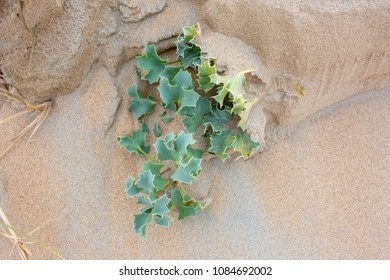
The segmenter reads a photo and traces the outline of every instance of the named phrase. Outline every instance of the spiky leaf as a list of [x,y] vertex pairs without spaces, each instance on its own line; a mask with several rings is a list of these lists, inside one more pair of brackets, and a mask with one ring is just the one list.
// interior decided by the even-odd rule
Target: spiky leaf
[[196,103],[199,98],[199,94],[194,91],[193,83],[191,76],[189,72],[180,70],[180,71],[171,82],[165,78],[161,79],[160,84],[158,88],[161,97],[167,109],[170,106],[177,106],[174,104],[179,104],[179,109],[186,107],[195,107]]
[[146,146],[146,132],[145,132],[141,130],[134,131],[133,129],[132,134],[132,136],[131,136],[127,134],[120,136],[118,139],[120,147],[125,147],[125,148],[128,152],[138,154],[136,155],[144,156],[144,154],[148,154],[150,150],[150,146]]
[[159,175],[161,173],[161,169],[162,169],[164,165],[161,163],[156,163],[149,161],[144,164],[144,171],[149,171],[153,174],[155,175]]
[[159,76],[163,71],[168,60],[164,60],[159,57],[157,53],[156,49],[154,45],[146,45],[145,47],[145,51],[144,55],[136,57],[137,63],[137,67],[143,70],[142,76],[141,74],[142,79],[146,80],[150,83],[152,84],[158,81],[159,80]]
[[166,139],[158,138],[155,144],[154,145],[157,152],[157,155],[158,159],[162,161],[167,160],[174,160],[175,162],[175,151],[172,146],[172,141],[175,137],[174,133],[170,133],[164,138]]
[[177,168],[171,177],[173,180],[182,182],[187,184],[191,184],[196,178],[199,173],[201,170],[201,159],[199,158],[195,158],[191,157],[189,160],[181,161],[177,167]]
[[182,64],[184,69],[190,68],[194,68],[194,69],[202,63],[201,49],[198,45],[194,44],[189,45],[184,42],[184,39],[179,37],[179,39],[177,43],[177,47],[178,51],[177,53],[179,59]]
[[198,129],[201,125],[203,122],[204,118],[207,114],[211,113],[212,110],[210,101],[206,98],[204,97],[200,97],[197,102],[195,108],[191,107],[186,107],[180,110],[178,113],[179,116],[184,116],[184,119],[182,121],[188,132],[192,133],[196,133]]
[[154,182],[155,177],[150,170],[146,170],[148,171],[145,171],[140,175],[139,180],[137,184],[140,189],[145,193],[148,194],[155,191],[155,187]]
[[152,214],[162,216],[168,212],[169,211],[168,204],[170,201],[170,199],[165,195],[163,195],[153,203],[153,207]]
[[184,36],[179,36],[176,43],[177,49],[177,54],[180,61],[184,68],[185,69],[190,67],[195,69],[199,65],[201,65],[202,61],[201,50],[200,46],[196,44],[194,38],[200,33],[200,28],[199,23],[191,26],[183,28]]
[[220,132],[224,130],[226,130],[227,125],[232,121],[232,116],[230,112],[230,108],[228,107],[227,107],[223,110],[219,110],[218,108],[214,107],[212,109],[212,114],[205,117],[204,121],[205,129],[205,133],[208,128],[210,128],[215,132]]
[[167,118],[162,118],[162,122],[165,124],[170,122],[174,120],[174,118],[172,117],[165,117]]
[[238,127],[239,127],[244,131],[246,131],[247,127],[248,118],[249,118],[253,105],[255,105],[258,100],[257,97],[256,99],[249,101],[243,104],[244,105],[244,109],[239,112],[238,115],[240,116],[240,120],[238,123]]
[[152,216],[144,213],[143,214],[135,215],[134,224],[134,229],[135,233],[141,236],[141,237],[145,237],[145,231],[146,225],[150,223],[152,218]]
[[197,212],[203,208],[204,208],[204,204],[195,200],[187,195],[185,193],[184,197],[179,189],[174,189],[170,191],[171,197],[171,202],[172,204],[179,212],[178,220],[182,220],[186,218],[191,216],[195,216]]
[[200,27],[199,23],[197,23],[191,26],[188,26],[183,28],[184,37],[184,41],[187,43],[189,42],[193,42],[194,38],[200,34]]
[[168,227],[169,225],[169,217],[166,215],[165,215],[161,217],[159,216],[155,216],[154,219],[156,224],[163,227]]
[[249,158],[253,152],[259,148],[260,148],[260,144],[259,143],[252,140],[250,136],[247,133],[243,132],[235,136],[234,140],[231,145],[234,150],[240,153],[240,157]]
[[169,184],[169,180],[166,180],[161,177],[157,175],[156,175],[154,179],[154,180],[153,184],[154,182],[155,190],[156,192],[161,191]]
[[145,120],[142,120],[141,125],[141,129],[143,132],[150,133],[150,130],[148,126],[144,121]]
[[207,92],[214,86],[214,83],[212,83],[210,76],[216,74],[216,68],[214,64],[214,59],[206,59],[198,68],[198,82],[199,88]]
[[165,139],[158,138],[156,142],[155,147],[157,152],[157,156],[159,160],[172,160],[179,164],[186,156],[188,146],[195,143],[192,134],[186,134],[182,131],[176,136],[172,133],[167,135]]
[[164,78],[168,79],[169,82],[173,82],[172,81],[177,74],[178,74],[181,69],[181,67],[179,66],[166,66],[164,70],[160,75],[161,80],[162,79]]
[[159,128],[158,123],[155,123],[154,130],[153,129],[154,134],[156,137],[160,137],[162,134]]
[[[246,83],[245,74],[252,71],[253,70],[249,70],[238,73],[237,75],[233,77],[225,76],[221,76],[218,74],[214,74],[210,76],[211,82],[214,84],[218,85],[222,84],[226,90],[232,94],[233,100],[233,101],[240,98],[243,98],[245,93],[245,89]],[[215,97],[215,99],[218,100],[218,96]],[[220,105],[222,106],[221,102]],[[222,93],[225,94],[225,92]]]
[[148,212],[149,215],[152,210],[152,206],[153,208],[152,202],[149,195],[149,197],[142,196],[138,196],[137,199],[137,204],[140,205],[144,205],[145,207],[140,209],[142,213]]
[[151,98],[143,98],[139,93],[137,89],[137,85],[132,85],[128,90],[128,95],[132,98],[130,104],[129,108],[128,110],[133,113],[134,119],[138,119],[142,116],[151,112],[153,109],[156,102]]
[[133,178],[129,176],[126,182],[126,193],[127,193],[129,197],[133,197],[140,193],[140,190],[136,185]]
[[210,136],[210,148],[207,150],[210,152],[221,157],[223,161],[230,157],[227,151],[231,146],[234,140],[234,135],[231,131],[227,130],[226,130],[219,132],[215,133]]

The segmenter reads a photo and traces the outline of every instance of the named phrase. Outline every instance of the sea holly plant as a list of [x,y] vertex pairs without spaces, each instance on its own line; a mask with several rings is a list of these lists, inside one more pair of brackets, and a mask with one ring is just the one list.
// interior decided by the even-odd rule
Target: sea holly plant
[[[247,130],[247,122],[250,111],[257,99],[248,100],[246,96],[246,83],[245,74],[251,71],[243,71],[232,77],[223,75],[217,70],[216,59],[206,57],[197,41],[200,31],[199,23],[191,26],[183,28],[183,34],[177,37],[176,48],[177,59],[172,61],[160,57],[154,45],[145,46],[144,54],[136,58],[136,72],[139,78],[158,90],[159,101],[138,91],[137,85],[132,85],[127,92],[131,100],[129,110],[135,119],[140,121],[140,129],[118,137],[119,145],[129,152],[145,158],[143,169],[137,178],[129,177],[126,182],[126,192],[129,197],[135,197],[140,208],[134,219],[134,229],[136,234],[145,237],[146,227],[152,223],[167,228],[174,212],[179,220],[194,216],[206,207],[206,203],[191,196],[189,191],[190,185],[196,181],[202,170],[202,160],[206,154],[220,158],[224,161],[236,153],[236,158],[249,158],[261,145],[253,140]],[[161,123],[150,124],[151,130],[144,119],[146,115],[152,113],[158,105],[165,110],[160,115],[163,126],[173,120],[172,114],[182,121],[183,127],[182,132],[163,135],[160,128]],[[203,148],[199,148],[194,138],[195,134],[202,135],[205,139]],[[153,145],[147,143],[150,138],[156,139]]]

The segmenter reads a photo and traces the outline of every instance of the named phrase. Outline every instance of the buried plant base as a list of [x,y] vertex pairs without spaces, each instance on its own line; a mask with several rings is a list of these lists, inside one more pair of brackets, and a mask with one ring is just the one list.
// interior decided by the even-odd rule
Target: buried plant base
[[[248,100],[245,96],[245,74],[251,71],[244,71],[232,77],[219,75],[215,63],[217,59],[205,57],[196,40],[200,33],[199,23],[182,29],[184,34],[178,37],[176,44],[177,60],[169,61],[159,56],[154,45],[147,45],[143,55],[137,57],[136,73],[140,79],[156,85],[161,99],[157,101],[150,97],[145,97],[138,92],[137,85],[131,86],[128,91],[131,100],[129,108],[134,118],[142,121],[140,129],[118,137],[119,145],[128,151],[148,160],[144,165],[143,170],[136,180],[130,176],[125,183],[128,196],[137,198],[137,203],[143,207],[134,219],[134,229],[137,234],[145,238],[146,225],[153,223],[168,228],[171,210],[176,209],[178,213],[178,221],[193,216],[206,207],[206,202],[198,200],[190,196],[186,189],[200,175],[202,160],[206,154],[219,157],[224,161],[236,152],[238,158],[248,158],[260,147],[260,143],[253,141],[247,130],[247,120],[251,109],[258,99]],[[152,127],[155,140],[154,148],[157,156],[153,157],[150,153],[151,149],[147,142],[147,138],[153,137],[151,131],[142,118],[153,111],[157,105],[163,107],[165,111],[160,115],[163,125],[173,120],[166,117],[167,111],[173,111],[181,121],[185,130],[177,134],[171,133],[163,136],[157,122]],[[206,146],[201,149],[195,148],[194,134],[200,133],[205,138]]]

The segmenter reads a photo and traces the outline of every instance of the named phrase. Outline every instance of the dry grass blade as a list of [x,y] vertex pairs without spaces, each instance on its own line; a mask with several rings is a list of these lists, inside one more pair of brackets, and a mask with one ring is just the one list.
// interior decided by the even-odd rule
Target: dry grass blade
[[28,234],[23,233],[23,232],[12,227],[2,208],[0,206],[0,229],[4,232],[0,232],[0,236],[4,237],[10,241],[13,245],[13,250],[12,248],[11,255],[15,247],[21,259],[26,260],[30,259],[32,257],[32,253],[26,245],[27,244],[35,244],[39,246],[54,255],[60,259],[65,259],[61,255],[56,252],[50,247],[44,243],[32,237],[31,234],[36,231],[40,229],[40,227],[32,231]]
[[1,207],[0,208],[0,217],[2,221],[0,226],[3,232],[2,235],[12,242],[16,246],[18,253],[23,260],[27,260],[32,256],[31,252],[24,244],[16,234],[12,228],[12,227],[5,214]]
[[1,121],[0,120],[0,125],[8,122],[22,115],[29,113],[38,113],[38,115],[25,127],[12,139],[12,143],[0,154],[0,158],[2,158],[16,143],[19,140],[27,133],[32,130],[32,132],[27,142],[29,142],[33,136],[48,116],[51,110],[52,105],[52,101],[47,101],[37,104],[31,103],[24,98],[23,97],[10,94],[9,92],[5,90],[0,88],[0,95],[17,102],[22,103],[26,106],[26,110],[15,114]]

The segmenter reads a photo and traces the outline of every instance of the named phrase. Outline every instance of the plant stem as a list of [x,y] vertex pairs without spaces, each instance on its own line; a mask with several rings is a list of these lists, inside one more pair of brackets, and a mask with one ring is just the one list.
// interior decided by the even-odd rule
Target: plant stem
[[167,62],[167,66],[168,65],[174,64],[179,62],[179,60],[174,60],[176,61],[171,61]]
[[[54,255],[58,257],[60,259],[64,260],[64,257],[63,257],[58,253],[51,248],[51,247],[46,244],[42,242],[23,232],[22,230],[16,229],[7,224],[3,223],[0,220],[0,224],[5,227],[11,232],[11,230],[13,234],[12,236],[17,243],[20,243],[19,239],[25,239],[32,242],[37,245]],[[17,233],[21,235],[21,237],[16,236],[16,232]]]
[[0,124],[6,123],[15,118],[24,114],[26,114],[34,111],[31,109],[27,109],[27,110],[17,113],[1,121],[0,120]]
[[151,156],[144,151],[140,148],[136,149],[149,160],[155,163],[160,163],[157,159]]
[[28,70],[30,70],[31,63],[33,55],[33,54],[35,43],[37,36],[37,27],[35,24],[33,31],[33,37],[31,47],[29,58]]
[[180,181],[177,181],[179,185],[183,191],[184,193],[188,195],[187,191],[185,189]]
[[177,181],[173,181],[171,178],[169,182],[163,189],[163,191],[164,191],[175,183]]
[[0,89],[0,95],[1,95],[15,101],[19,103],[23,103],[23,100],[20,99],[14,96],[12,96],[5,91]]

